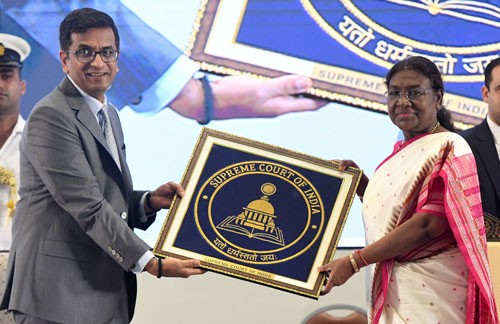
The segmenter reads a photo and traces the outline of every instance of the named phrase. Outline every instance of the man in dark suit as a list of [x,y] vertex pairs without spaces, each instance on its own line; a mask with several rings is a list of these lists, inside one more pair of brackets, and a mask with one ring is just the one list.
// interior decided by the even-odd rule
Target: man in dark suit
[[153,256],[148,245],[133,232],[132,228],[146,229],[154,220],[157,210],[169,207],[175,194],[182,196],[184,192],[180,185],[170,182],[150,192],[134,191],[125,156],[124,138],[116,109],[105,97],[118,70],[119,38],[115,24],[107,14],[91,9],[81,9],[70,13],[60,25],[60,59],[66,76],[58,87],[36,105],[27,123],[21,142],[21,198],[17,206],[13,222],[13,240],[8,268],[7,287],[1,306],[12,311],[17,323],[128,323],[133,315],[136,293],[135,272],[146,271],[153,275],[184,277],[203,273],[199,261],[168,258],[162,262]]
[[461,134],[469,144],[475,157],[478,171],[482,202],[484,212],[500,219],[500,56],[489,63],[485,69],[485,83],[482,89],[482,95],[483,99],[488,105],[488,113],[486,118],[478,125],[462,132]]

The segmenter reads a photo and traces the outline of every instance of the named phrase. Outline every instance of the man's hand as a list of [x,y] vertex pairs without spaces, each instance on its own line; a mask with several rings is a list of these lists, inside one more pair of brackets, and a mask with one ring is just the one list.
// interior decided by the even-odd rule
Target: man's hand
[[[214,97],[214,104],[213,119],[217,120],[235,118],[274,117],[293,112],[308,111],[316,110],[325,105],[328,101],[310,99],[301,96],[309,91],[312,86],[312,80],[307,77],[296,75],[287,75],[270,79],[258,79],[247,76],[228,76],[220,78],[210,83]],[[179,114],[192,119],[201,120],[205,119],[203,92],[201,81],[192,79],[183,89],[179,95],[171,102],[170,107]]]
[[[168,258],[162,259],[161,266],[161,275],[164,277],[174,277],[187,278],[193,275],[197,275],[204,274],[206,270],[199,268],[200,264],[200,261],[192,259],[188,260],[182,260],[174,258]],[[159,272],[159,262],[157,258],[152,258],[143,269],[153,275],[158,276]]]
[[[149,203],[150,203],[150,208],[146,202],[144,207],[147,214],[161,209],[170,208],[170,207],[175,196],[183,197],[185,193],[184,188],[180,184],[173,182],[169,182],[162,185],[155,190],[150,192],[151,195]],[[150,209],[153,208],[153,210]]]
[[[297,75],[286,75],[268,80],[263,80],[242,76],[238,76],[226,77],[216,80],[211,83],[216,99],[216,107],[221,107],[220,115],[215,113],[217,119],[249,117],[274,117],[293,112],[310,111],[315,110],[325,105],[326,101],[312,99],[299,96],[306,93],[312,87],[312,80],[306,77]],[[224,107],[232,107],[229,109],[224,109]]]

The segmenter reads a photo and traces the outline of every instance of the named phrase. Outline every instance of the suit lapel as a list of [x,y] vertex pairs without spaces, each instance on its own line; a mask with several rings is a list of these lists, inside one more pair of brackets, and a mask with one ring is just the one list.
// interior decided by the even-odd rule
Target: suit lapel
[[68,104],[73,111],[75,111],[75,118],[80,121],[83,126],[88,129],[93,136],[109,151],[109,149],[103,134],[97,122],[95,117],[90,108],[86,103],[85,100],[78,91],[69,80],[68,78],[64,78],[59,86],[61,90],[64,94],[67,99]]
[[83,97],[66,76],[60,84],[59,87],[64,94],[70,108],[74,111],[76,120],[92,134],[95,139],[107,152],[107,156],[102,157],[112,162],[107,165],[111,165],[116,169],[116,173],[112,175],[115,179],[123,184],[120,188],[125,196],[130,199],[130,193],[132,190],[132,179],[125,159],[123,134],[116,108],[108,109],[110,120],[117,145],[121,166],[121,172],[113,158],[109,147],[99,125],[95,116]]
[[500,162],[495,146],[494,140],[491,131],[488,126],[486,119],[478,126],[475,138],[476,138],[478,151],[477,153],[484,162],[484,165],[490,177],[492,184],[495,189],[497,197],[500,201]]
[[[59,86],[61,90],[65,95],[69,105],[72,110],[75,111],[75,117],[94,137],[106,150],[108,153],[110,158],[114,161],[112,157],[111,151],[102,131],[98,124],[95,116],[83,97],[78,91],[67,77],[65,77]],[[119,127],[119,121],[115,110],[110,117],[114,135],[117,142],[118,150],[120,158],[120,162],[123,168],[124,163],[122,162],[125,158],[122,152],[121,148],[123,145],[123,135],[117,135],[117,133],[114,126]],[[118,133],[122,134],[121,131]]]

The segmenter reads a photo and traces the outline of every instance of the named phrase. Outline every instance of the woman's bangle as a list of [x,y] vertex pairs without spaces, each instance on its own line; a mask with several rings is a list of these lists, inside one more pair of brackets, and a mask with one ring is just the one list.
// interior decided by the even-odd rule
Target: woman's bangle
[[354,258],[354,255],[352,254],[348,256],[350,257],[349,258],[352,266],[355,273],[359,272],[360,269],[359,268]]
[[359,255],[360,258],[365,266],[368,266],[369,264],[366,260],[362,255],[360,250],[356,250],[355,253]]
[[161,278],[162,276],[162,259],[158,257],[157,259],[158,263],[158,271],[157,278]]

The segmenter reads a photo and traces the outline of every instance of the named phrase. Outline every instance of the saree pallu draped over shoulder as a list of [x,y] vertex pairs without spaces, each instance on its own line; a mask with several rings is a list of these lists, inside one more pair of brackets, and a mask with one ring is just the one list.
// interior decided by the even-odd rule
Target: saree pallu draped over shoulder
[[366,230],[367,244],[373,243],[405,222],[418,212],[430,213],[438,217],[446,217],[452,233],[447,233],[398,257],[370,266],[368,275],[372,282],[370,294],[370,322],[376,323],[498,323],[498,319],[487,257],[487,249],[477,173],[474,158],[468,145],[459,135],[449,132],[420,135],[404,144],[397,143],[392,154],[381,163],[370,180],[364,195],[363,214]]

